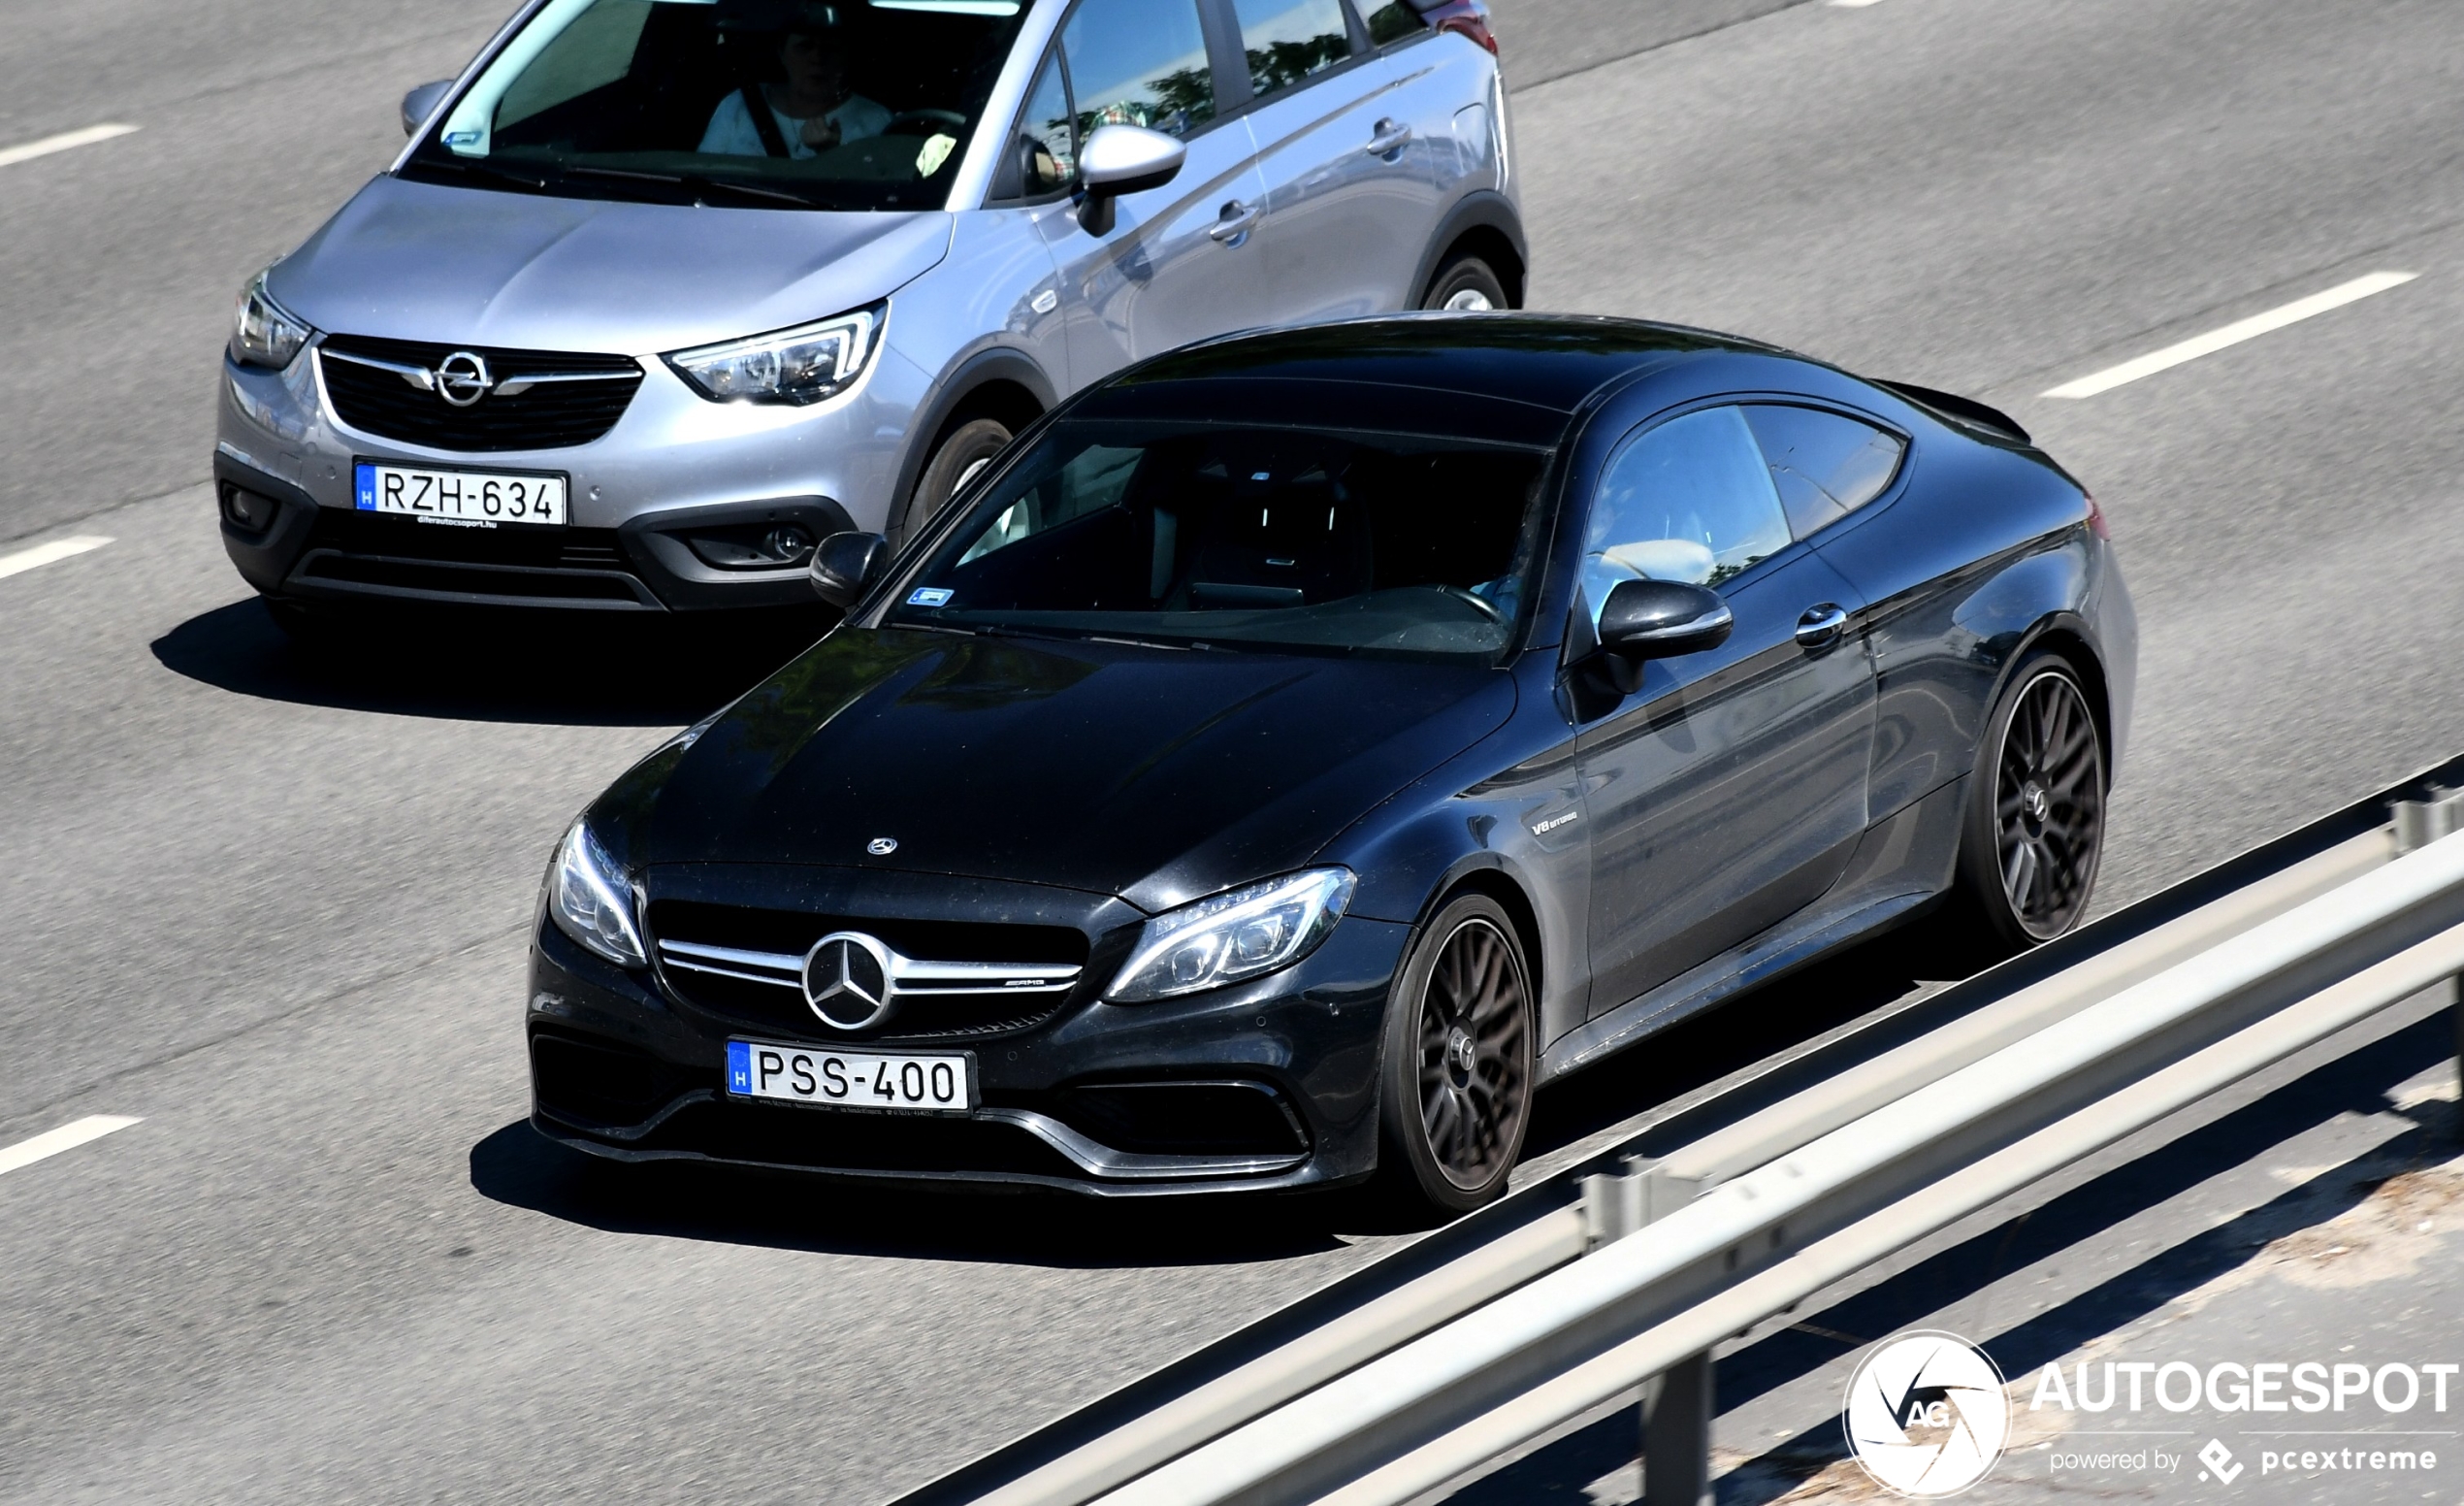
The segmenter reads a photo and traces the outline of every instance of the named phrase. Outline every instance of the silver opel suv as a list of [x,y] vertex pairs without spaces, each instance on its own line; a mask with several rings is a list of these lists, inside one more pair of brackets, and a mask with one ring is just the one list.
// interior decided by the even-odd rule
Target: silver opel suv
[[907,536],[1062,395],[1156,352],[1238,329],[1408,309],[1520,307],[1527,260],[1494,38],[1479,0],[531,0],[458,79],[411,90],[402,110],[410,145],[303,245],[253,278],[240,296],[224,369],[214,469],[222,533],[233,561],[289,629],[377,600],[652,612],[810,603],[806,570],[820,539],[846,530]]

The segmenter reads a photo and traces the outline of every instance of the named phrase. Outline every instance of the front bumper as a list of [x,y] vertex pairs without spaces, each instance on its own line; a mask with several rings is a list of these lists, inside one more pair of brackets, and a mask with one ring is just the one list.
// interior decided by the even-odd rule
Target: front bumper
[[[729,1098],[723,1092],[726,1042],[732,1036],[861,1051],[865,1039],[825,1031],[749,1030],[693,1007],[648,973],[616,969],[543,923],[535,938],[527,1022],[533,1067],[535,1127],[558,1140],[614,1160],[715,1162],[878,1182],[1052,1188],[1109,1196],[1297,1189],[1352,1183],[1375,1171],[1377,1081],[1385,999],[1408,939],[1409,927],[1349,917],[1303,963],[1261,980],[1182,999],[1127,1007],[1076,999],[1046,1022],[1019,1031],[872,1049],[967,1050],[975,1059],[982,1103],[967,1119],[887,1115]],[[1116,1106],[1123,1091],[1144,1096],[1138,1111],[1125,1119]]]
[[[548,449],[471,453],[432,449],[348,429],[334,416],[313,347],[278,374],[223,362],[214,471],[225,548],[248,583],[267,595],[303,600],[386,600],[636,612],[813,605],[804,564],[748,568],[727,545],[786,522],[818,539],[845,528],[882,528],[909,417],[926,387],[910,363],[879,358],[852,391],[808,409],[709,404],[655,360],[614,428],[591,442]],[[417,520],[356,511],[353,469],[361,459],[451,470],[562,474],[567,476],[571,526],[554,529],[421,527]]]

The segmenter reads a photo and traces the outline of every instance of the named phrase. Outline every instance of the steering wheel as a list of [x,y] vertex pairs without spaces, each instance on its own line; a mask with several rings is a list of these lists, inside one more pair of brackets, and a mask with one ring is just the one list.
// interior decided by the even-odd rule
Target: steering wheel
[[966,129],[967,117],[959,112],[937,109],[918,109],[899,113],[893,115],[882,130],[884,135],[905,135],[960,134]]

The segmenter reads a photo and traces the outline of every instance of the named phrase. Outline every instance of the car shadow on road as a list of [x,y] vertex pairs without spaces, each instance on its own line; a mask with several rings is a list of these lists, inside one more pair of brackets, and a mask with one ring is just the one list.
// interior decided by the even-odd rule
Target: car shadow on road
[[601,1230],[878,1258],[1086,1268],[1219,1265],[1288,1260],[1341,1250],[1358,1236],[1418,1232],[1436,1224],[1371,1195],[1320,1194],[1256,1196],[1097,1198],[1045,1190],[943,1192],[861,1184],[695,1162],[618,1163],[570,1149],[515,1121],[476,1143],[469,1155],[472,1189],[493,1200]]
[[176,674],[236,694],[301,704],[442,719],[583,726],[661,726],[690,723],[753,685],[821,635],[827,623],[814,614],[710,622],[580,613],[433,614],[352,622],[313,649],[291,640],[253,597],[192,617],[150,643],[155,659]]
[[[2009,1273],[2107,1238],[2117,1226],[2250,1162],[2256,1155],[2340,1114],[2387,1114],[2389,1089],[2454,1055],[2451,1015],[2443,1011],[2323,1065],[2160,1148],[1953,1246],[1719,1359],[1715,1385],[1723,1416],[1894,1332],[1919,1326]],[[2010,1378],[2030,1375],[2087,1343],[2160,1309],[2248,1261],[2264,1246],[2346,1213],[2410,1167],[2453,1156],[2459,1124],[2454,1104],[2435,1100],[2399,1111],[2415,1126],[2351,1162],[2322,1170],[2263,1203],[2155,1252],[2097,1285],[1995,1332],[1971,1332]],[[1594,1486],[1634,1463],[1639,1427],[1633,1412],[1623,1409],[1565,1436],[1446,1498],[1451,1506],[1594,1501]],[[1744,1461],[1718,1482],[1719,1506],[1766,1506],[1847,1456],[1835,1417]]]

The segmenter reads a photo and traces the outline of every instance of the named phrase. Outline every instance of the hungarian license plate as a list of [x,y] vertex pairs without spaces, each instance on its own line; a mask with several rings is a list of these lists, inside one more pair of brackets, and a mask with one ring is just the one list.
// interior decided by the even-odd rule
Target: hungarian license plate
[[729,1041],[727,1092],[731,1097],[895,1113],[964,1114],[975,1108],[977,1098],[973,1058],[964,1054],[917,1054],[856,1052],[735,1039]]
[[561,475],[489,473],[404,467],[362,461],[355,465],[355,505],[358,510],[391,513],[469,526],[526,525],[563,525],[568,522],[567,477]]

